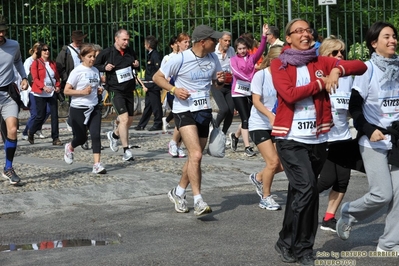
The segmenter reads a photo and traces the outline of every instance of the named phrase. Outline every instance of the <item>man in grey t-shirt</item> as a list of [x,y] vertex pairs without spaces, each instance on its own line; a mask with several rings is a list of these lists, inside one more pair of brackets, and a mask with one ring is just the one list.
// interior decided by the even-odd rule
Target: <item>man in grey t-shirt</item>
[[0,15],[0,73],[3,73],[0,76],[0,109],[1,115],[0,119],[1,125],[1,134],[4,142],[4,146],[6,154],[5,162],[5,166],[2,172],[2,176],[10,181],[11,184],[16,185],[21,185],[20,179],[13,169],[13,161],[17,145],[17,131],[19,107],[18,103],[11,97],[14,95],[18,95],[16,91],[10,95],[11,90],[18,90],[14,83],[15,79],[14,65],[22,78],[21,87],[25,91],[28,87],[28,80],[23,65],[19,45],[17,41],[5,38],[8,27],[3,16]]

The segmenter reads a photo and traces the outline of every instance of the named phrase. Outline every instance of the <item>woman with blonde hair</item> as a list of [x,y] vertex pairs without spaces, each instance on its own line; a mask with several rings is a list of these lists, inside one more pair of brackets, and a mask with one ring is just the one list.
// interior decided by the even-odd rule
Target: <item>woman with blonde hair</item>
[[270,61],[278,57],[282,50],[282,46],[275,46],[270,48],[269,52],[260,65],[260,70],[254,74],[251,84],[251,88],[253,105],[251,109],[251,113],[249,119],[249,134],[264,159],[266,166],[260,173],[252,173],[248,178],[256,188],[257,193],[261,199],[259,205],[260,208],[270,210],[277,210],[281,209],[280,205],[276,202],[270,192],[273,179],[275,174],[283,171],[274,143],[274,137],[271,136],[271,131],[275,115],[272,111],[277,99],[276,92],[272,80],[270,68]]
[[[336,230],[336,223],[335,214],[346,192],[349,182],[351,169],[343,167],[335,163],[328,157],[321,171],[317,184],[318,192],[320,193],[332,187],[329,195],[329,199],[327,209],[322,221],[320,229],[335,232]],[[334,94],[330,95],[331,111],[333,118],[334,127],[328,133],[328,142],[329,150],[333,150],[335,145],[350,141],[352,138],[349,129],[348,116],[349,98],[353,80],[351,76],[341,77],[338,82],[338,89]],[[342,40],[332,35],[324,40],[319,47],[319,55],[331,57],[341,60],[345,59],[345,45]],[[344,150],[341,150],[342,154],[346,154]],[[333,154],[329,152],[329,156]]]

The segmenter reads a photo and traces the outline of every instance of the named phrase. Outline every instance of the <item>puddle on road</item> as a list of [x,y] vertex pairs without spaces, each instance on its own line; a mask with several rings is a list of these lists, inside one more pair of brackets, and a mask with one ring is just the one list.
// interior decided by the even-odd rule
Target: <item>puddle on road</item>
[[71,248],[93,246],[103,246],[119,244],[121,243],[121,234],[114,232],[107,232],[95,233],[81,233],[69,234],[40,235],[32,235],[6,239],[4,237],[0,242],[0,252],[4,252],[28,250],[39,250],[63,248]]

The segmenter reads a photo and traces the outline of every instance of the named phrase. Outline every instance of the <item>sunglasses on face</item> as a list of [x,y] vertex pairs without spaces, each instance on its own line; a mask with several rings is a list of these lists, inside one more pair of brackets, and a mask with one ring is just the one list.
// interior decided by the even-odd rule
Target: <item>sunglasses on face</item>
[[345,50],[333,50],[331,53],[333,57],[334,55],[334,57],[338,55],[338,53],[341,53],[342,56],[345,56]]
[[43,51],[49,51],[49,49],[47,48],[43,49],[41,50]]

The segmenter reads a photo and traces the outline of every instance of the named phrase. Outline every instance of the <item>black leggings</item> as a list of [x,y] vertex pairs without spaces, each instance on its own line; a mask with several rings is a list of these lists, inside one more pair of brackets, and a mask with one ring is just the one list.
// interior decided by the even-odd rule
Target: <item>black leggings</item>
[[234,103],[235,108],[238,112],[240,116],[241,120],[241,124],[242,129],[248,129],[248,123],[250,115],[250,111],[252,106],[252,96],[246,96],[242,97],[234,97],[232,98]]
[[214,99],[218,107],[219,111],[216,118],[216,127],[219,127],[223,120],[224,120],[222,131],[226,134],[233,121],[234,109],[234,103],[231,94],[231,85],[225,85],[225,86],[219,89],[212,87],[211,86],[211,91]]
[[90,115],[89,121],[88,121],[87,125],[84,125],[85,117],[84,112],[89,109],[82,109],[78,108],[70,107],[69,115],[71,124],[70,125],[73,131],[73,139],[71,143],[72,147],[75,148],[79,146],[84,144],[87,140],[87,129],[89,129],[91,137],[93,153],[101,153],[101,139],[100,135],[101,129],[101,112],[98,106],[96,106]]

